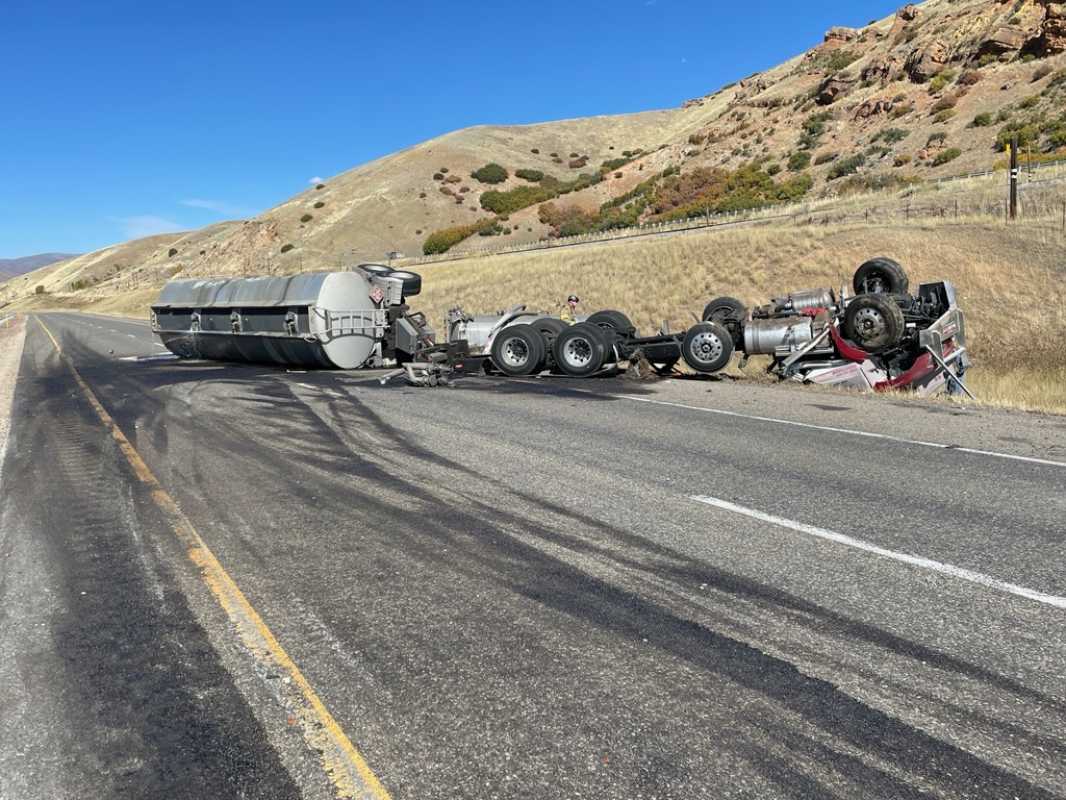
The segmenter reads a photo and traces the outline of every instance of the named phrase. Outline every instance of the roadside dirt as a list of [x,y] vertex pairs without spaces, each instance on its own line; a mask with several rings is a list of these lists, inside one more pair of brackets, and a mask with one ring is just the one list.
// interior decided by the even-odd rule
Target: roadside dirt
[[15,386],[20,363],[25,332],[25,317],[18,316],[9,318],[0,323],[0,471],[2,471],[3,462],[10,426],[10,418]]

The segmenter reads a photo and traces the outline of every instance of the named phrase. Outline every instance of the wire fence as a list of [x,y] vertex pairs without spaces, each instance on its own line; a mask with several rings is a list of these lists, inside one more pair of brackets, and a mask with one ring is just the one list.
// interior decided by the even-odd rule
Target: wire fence
[[[786,205],[778,204],[740,211],[706,215],[673,222],[646,224],[606,231],[512,245],[471,248],[460,253],[408,258],[403,260],[405,266],[417,266],[460,261],[489,256],[568,248],[640,238],[673,235],[719,228],[778,223],[804,225],[856,222],[880,223],[895,220],[921,220],[972,217],[1006,218],[1008,211],[1006,200],[970,197],[926,198],[918,191],[900,193],[898,188],[847,198],[826,199]],[[1053,198],[1041,197],[1029,203],[1027,195],[1044,184],[1060,183],[1066,175],[1066,159],[1023,165],[1020,189],[1022,218],[1049,217],[1061,210],[1062,227],[1066,231],[1066,197],[1061,190]],[[1003,169],[991,169],[927,181],[922,187],[934,186],[936,191],[945,186],[1007,174]],[[887,199],[891,194],[896,198],[894,203]]]

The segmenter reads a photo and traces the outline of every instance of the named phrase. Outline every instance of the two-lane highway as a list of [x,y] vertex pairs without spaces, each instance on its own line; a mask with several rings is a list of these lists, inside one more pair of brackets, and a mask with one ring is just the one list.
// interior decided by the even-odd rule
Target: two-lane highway
[[933,404],[708,381],[603,382],[469,380],[449,391],[378,385],[373,374],[308,372],[170,360],[143,323],[87,315],[45,314],[28,324],[7,458],[0,476],[0,797],[324,796],[608,798],[1063,798],[1066,786],[1066,420]]

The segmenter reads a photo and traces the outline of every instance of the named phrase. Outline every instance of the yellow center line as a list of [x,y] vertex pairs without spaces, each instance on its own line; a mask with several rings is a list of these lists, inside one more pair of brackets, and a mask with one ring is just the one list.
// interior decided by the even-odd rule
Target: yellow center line
[[301,671],[284,649],[261,617],[194,528],[172,497],[163,487],[75,367],[43,320],[35,316],[96,414],[115,440],[139,480],[149,488],[152,499],[164,515],[178,539],[185,546],[188,558],[199,568],[202,579],[236,628],[242,642],[258,660],[270,664],[286,673],[297,690],[289,700],[293,716],[300,722],[305,740],[312,749],[321,752],[322,766],[340,797],[391,800],[388,792],[332,715]]

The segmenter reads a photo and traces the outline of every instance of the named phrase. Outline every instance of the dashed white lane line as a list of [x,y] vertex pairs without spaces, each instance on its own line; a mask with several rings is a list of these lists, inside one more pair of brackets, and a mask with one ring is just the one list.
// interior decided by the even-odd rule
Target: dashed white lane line
[[807,423],[792,420],[754,415],[737,412],[683,404],[628,395],[614,395],[621,399],[650,404],[677,408],[730,417],[802,428],[888,441],[922,447],[966,453],[1009,460],[1062,468],[1066,468],[1066,462],[1038,458],[927,441],[916,440],[879,433]]
[[934,560],[887,549],[871,543],[840,533],[780,517],[709,496],[690,496],[691,500],[726,511],[742,515],[766,523],[785,528],[903,563],[947,575],[998,591],[1021,597],[1058,608],[1066,609],[1066,597],[1048,594],[994,578],[985,574]]

